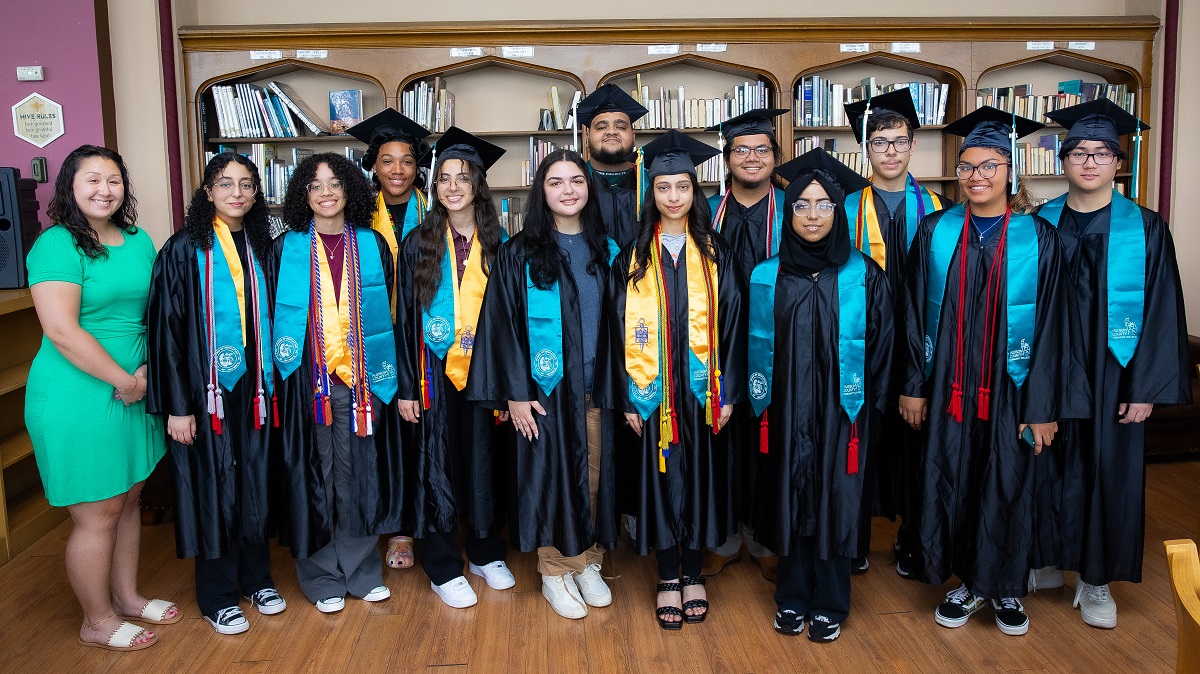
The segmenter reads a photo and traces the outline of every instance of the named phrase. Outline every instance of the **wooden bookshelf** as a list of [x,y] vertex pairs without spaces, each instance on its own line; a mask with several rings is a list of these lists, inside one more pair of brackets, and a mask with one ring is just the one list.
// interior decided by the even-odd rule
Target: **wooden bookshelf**
[[33,454],[32,443],[24,424],[25,387],[32,360],[42,340],[42,333],[28,289],[0,291],[0,333],[5,335],[6,348],[0,352],[0,564],[5,563],[62,521],[68,515],[65,509],[51,507],[45,499]]
[[[193,186],[202,168],[205,138],[197,134],[199,103],[211,84],[283,68],[272,77],[293,77],[300,66],[349,73],[380,83],[388,97],[381,103],[394,107],[406,85],[421,78],[445,77],[456,90],[456,124],[504,145],[513,154],[526,155],[529,134],[569,144],[569,133],[521,131],[533,122],[505,122],[510,111],[545,108],[546,86],[525,90],[520,83],[558,81],[564,106],[569,103],[568,81],[588,92],[609,81],[624,87],[640,73],[644,84],[655,87],[684,85],[687,97],[720,97],[733,82],[766,82],[771,106],[792,108],[796,82],[806,75],[863,69],[880,73],[903,72],[906,81],[929,80],[950,85],[945,121],[952,121],[974,107],[974,92],[982,78],[1003,70],[1003,80],[1023,82],[1019,67],[1032,62],[1080,70],[1109,81],[1136,84],[1141,117],[1152,125],[1148,84],[1154,81],[1153,40],[1160,27],[1156,17],[1081,17],[1013,17],[954,19],[928,18],[762,19],[544,22],[535,21],[180,27],[192,157],[185,160]],[[913,173],[934,176],[924,180],[953,187],[952,168],[958,141],[942,139],[939,127],[925,127],[918,135],[919,150],[932,153],[918,158]],[[789,159],[795,135],[809,133],[850,135],[850,129],[807,129],[785,122],[778,125],[778,139]],[[251,61],[249,50],[280,49],[283,58],[270,65]],[[327,57],[318,61],[296,60],[295,49],[328,49]],[[509,44],[533,46],[533,55],[505,59],[502,53]],[[493,182],[507,190],[521,182],[502,167]],[[919,42],[918,53],[893,53],[893,41]],[[1053,50],[1029,51],[1026,39],[1053,41]],[[679,53],[668,56],[650,54],[655,45],[675,45]],[[451,55],[451,48],[479,47],[470,58]],[[1068,50],[1071,41],[1095,42],[1091,50]],[[867,46],[865,54],[842,51],[848,43]],[[326,99],[319,90],[307,104],[314,109]],[[473,93],[481,93],[483,103],[462,104]],[[877,84],[892,83],[887,74],[876,74]],[[705,89],[710,81],[721,87],[710,95]],[[495,77],[495,82],[482,80],[478,70]],[[656,130],[637,131],[651,138]]]

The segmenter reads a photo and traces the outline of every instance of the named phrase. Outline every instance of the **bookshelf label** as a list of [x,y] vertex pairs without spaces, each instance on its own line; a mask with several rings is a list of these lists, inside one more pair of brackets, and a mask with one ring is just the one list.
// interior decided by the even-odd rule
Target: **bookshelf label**
[[1074,50],[1079,50],[1088,51],[1095,50],[1097,44],[1093,41],[1070,41],[1068,44],[1068,48]]
[[282,59],[282,50],[254,50],[250,51],[250,60],[267,60]]
[[473,57],[480,57],[483,55],[483,51],[482,47],[455,47],[450,49],[450,55],[452,58]]
[[501,50],[503,58],[533,58],[535,54],[535,50],[534,46],[502,46]]
[[698,43],[696,46],[696,51],[702,53],[719,53],[727,51],[727,43]]
[[296,58],[324,59],[328,57],[328,50],[324,49],[297,49],[296,54]]
[[665,45],[647,45],[648,55],[673,55],[679,53],[680,47],[678,44],[669,44]]
[[840,43],[840,52],[845,53],[864,53],[870,50],[870,43]]
[[1054,41],[1027,41],[1026,46],[1026,50],[1031,51],[1050,50],[1054,49]]
[[891,45],[891,52],[901,54],[915,54],[921,52],[921,44],[918,42],[893,42]]

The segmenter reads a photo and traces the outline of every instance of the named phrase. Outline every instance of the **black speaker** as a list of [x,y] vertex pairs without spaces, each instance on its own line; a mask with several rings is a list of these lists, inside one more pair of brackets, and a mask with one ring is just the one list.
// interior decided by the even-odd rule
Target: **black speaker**
[[25,260],[28,249],[41,229],[38,220],[39,205],[36,197],[36,182],[32,179],[21,179],[19,169],[8,167],[0,167],[0,289],[22,288],[28,286],[28,277]]

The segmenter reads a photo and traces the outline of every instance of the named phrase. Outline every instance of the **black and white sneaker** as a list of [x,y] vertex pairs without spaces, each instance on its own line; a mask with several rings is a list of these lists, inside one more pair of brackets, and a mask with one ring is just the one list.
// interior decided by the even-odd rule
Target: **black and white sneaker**
[[960,586],[946,595],[946,601],[941,604],[935,612],[935,619],[937,623],[945,627],[952,628],[960,627],[966,623],[971,615],[981,609],[985,604],[985,600],[972,594],[963,583]]
[[812,616],[810,620],[808,637],[810,641],[821,643],[835,641],[840,635],[840,623],[832,621],[829,617],[817,614]]
[[865,554],[863,557],[854,559],[852,560],[851,569],[851,575],[861,575],[866,573],[871,565],[868,557]]
[[264,588],[246,597],[252,606],[256,607],[260,614],[265,615],[274,615],[280,613],[285,610],[287,606],[286,602],[278,592],[273,588]]
[[914,556],[903,547],[898,540],[893,547],[895,558],[895,570],[898,576],[905,579],[915,579],[915,561]]
[[1019,636],[1027,633],[1029,628],[1029,621],[1022,604],[1017,598],[1005,598],[991,601],[995,614],[995,621],[1000,630],[1007,635]]
[[249,623],[238,605],[217,610],[214,614],[205,614],[204,617],[220,635],[233,635],[245,632],[249,629]]
[[774,628],[778,633],[789,636],[795,636],[801,634],[804,629],[804,616],[790,609],[778,611],[775,617],[774,624]]

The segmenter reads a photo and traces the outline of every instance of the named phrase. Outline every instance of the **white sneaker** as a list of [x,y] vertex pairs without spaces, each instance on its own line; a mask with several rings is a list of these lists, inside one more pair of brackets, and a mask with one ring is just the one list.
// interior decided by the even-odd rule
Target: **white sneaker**
[[1073,606],[1080,608],[1083,621],[1090,626],[1107,629],[1115,628],[1117,623],[1117,607],[1111,595],[1107,584],[1097,586],[1088,584],[1080,579],[1077,584]]
[[363,597],[363,600],[369,602],[379,602],[390,598],[391,594],[390,589],[383,585],[381,585],[371,590],[368,594]]
[[1036,569],[1032,569],[1029,574],[1027,587],[1030,592],[1059,588],[1064,587],[1064,576],[1062,571],[1054,566],[1049,566]]
[[515,585],[515,578],[502,559],[482,566],[478,566],[469,562],[469,570],[476,575],[483,577],[489,587],[496,590],[503,590],[511,588]]
[[600,574],[601,564],[592,563],[587,565],[584,571],[577,575],[573,576],[575,582],[587,605],[594,607],[602,607],[609,606],[612,601],[612,593]]
[[251,626],[238,605],[217,610],[214,614],[204,616],[217,633],[224,635],[233,635],[246,632]]
[[315,604],[317,609],[323,613],[335,613],[344,609],[345,605],[345,601],[344,597],[330,597],[316,602]]
[[567,619],[581,619],[587,615],[587,608],[575,585],[572,572],[558,576],[542,576],[542,593],[557,614]]
[[478,602],[478,597],[464,576],[459,576],[441,585],[431,584],[432,590],[449,606],[456,608],[466,608],[474,605]]

